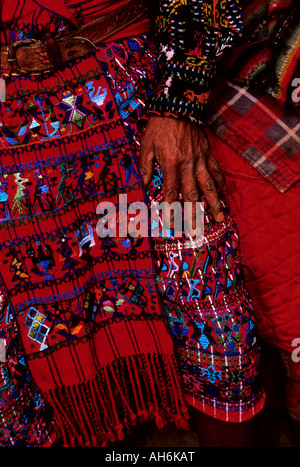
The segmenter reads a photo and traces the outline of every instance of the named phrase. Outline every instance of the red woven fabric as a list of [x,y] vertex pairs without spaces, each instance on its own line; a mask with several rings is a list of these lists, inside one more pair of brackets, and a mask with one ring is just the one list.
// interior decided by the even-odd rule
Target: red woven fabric
[[[62,0],[51,0],[51,2],[44,0],[26,0],[26,2],[20,2],[17,0],[13,0],[9,2],[2,2],[1,7],[1,19],[4,24],[3,31],[8,24],[15,24],[16,19],[19,24],[28,25],[45,25],[50,22],[53,14],[62,18],[62,27],[64,27],[63,21],[67,19],[78,27],[83,24],[87,24],[123,5],[127,0],[91,0],[74,2],[70,0],[66,1]],[[113,34],[110,39],[115,40],[122,37],[128,37],[144,33],[151,29],[151,22],[147,16],[133,24],[116,34]],[[14,34],[18,29],[14,28]]]
[[237,221],[241,242],[241,262],[249,268],[245,270],[247,288],[253,301],[260,336],[272,344],[285,350],[291,355],[293,339],[300,337],[300,323],[299,316],[300,298],[299,294],[300,254],[299,236],[300,222],[300,213],[299,202],[300,188],[299,183],[283,194],[277,191],[274,187],[261,177],[253,167],[239,156],[235,151],[220,138],[208,132],[213,153],[219,162],[226,176],[227,184],[227,198],[232,214]]
[[[128,239],[118,229],[117,236],[102,238],[98,232],[99,215],[97,209],[100,202],[110,202],[116,207],[118,219],[119,193],[126,193],[128,206],[134,201],[146,200],[135,156],[141,134],[136,125],[146,123],[137,119],[143,115],[144,99],[153,71],[152,46],[144,35],[117,43],[102,44],[97,53],[56,74],[42,77],[25,77],[20,90],[22,96],[16,99],[11,95],[18,92],[14,78],[7,82],[7,102],[1,106],[1,168],[1,214],[6,220],[0,223],[1,236],[0,263],[7,271],[2,270],[1,292],[9,298],[10,306],[1,317],[1,336],[8,331],[7,321],[16,321],[24,353],[33,380],[54,412],[56,431],[66,446],[104,446],[124,436],[136,422],[152,419],[161,427],[168,421],[176,423],[178,428],[187,427],[187,410],[181,385],[181,377],[157,291],[150,238]],[[22,387],[19,398],[33,397]],[[108,69],[100,65],[104,56]],[[31,120],[24,119],[23,107]],[[144,71],[144,75],[135,71],[139,66]],[[38,431],[39,426],[34,425],[29,430]],[[8,417],[2,416],[6,429]],[[14,444],[19,440],[11,434]]]

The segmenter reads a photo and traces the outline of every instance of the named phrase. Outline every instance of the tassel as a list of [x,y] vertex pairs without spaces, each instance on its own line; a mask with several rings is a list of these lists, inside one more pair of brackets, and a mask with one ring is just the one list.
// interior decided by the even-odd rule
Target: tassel
[[[78,419],[79,426],[80,432],[82,435],[80,437],[80,446],[84,446],[86,441],[83,439],[88,440],[88,435],[84,418],[88,418],[83,416],[86,414],[86,408],[84,404],[78,404],[78,400],[80,400],[80,399],[77,393],[77,387],[75,386],[71,386],[70,389],[73,399],[73,403],[74,403]],[[83,402],[82,398],[81,397],[81,402]]]
[[[188,427],[184,429],[189,429],[189,425],[186,421],[189,419],[189,415],[187,407],[184,401],[183,393],[181,391],[177,392],[177,384],[181,384],[174,376],[172,371],[172,367],[173,367],[171,358],[167,357],[166,362],[166,363],[168,367],[167,375],[169,375],[168,384],[170,385],[171,389],[174,393],[178,392],[176,399],[175,397],[176,410],[177,414],[180,414],[182,409],[183,414],[180,416],[177,415],[176,419],[178,424],[177,425],[178,429],[180,426],[184,426]],[[181,420],[180,422],[178,421]]]
[[116,408],[115,399],[115,395],[114,395],[111,383],[112,383],[110,378],[109,378],[107,366],[104,370],[107,386],[110,398],[110,401],[114,418],[116,426],[119,426],[120,424],[119,418],[118,417],[118,413]]
[[[136,387],[138,391],[134,391],[134,395],[137,396],[138,394],[141,403],[140,407],[137,411],[142,414],[146,414],[147,412],[146,405],[145,407],[143,392],[141,386],[140,379],[138,375],[136,362],[134,361],[134,357],[129,357],[130,363],[129,367],[131,370],[131,366],[133,368],[135,379],[133,380],[134,379],[131,380],[132,384],[132,387]],[[136,406],[139,407],[139,405]]]
[[123,425],[119,424],[120,425],[116,426],[117,439],[119,440],[123,440],[124,438],[124,436]]
[[157,411],[155,414],[155,419],[156,425],[158,428],[159,429],[163,429],[165,425],[165,422],[162,417]]
[[154,420],[158,428],[162,429],[167,422],[175,422],[178,429],[186,429],[188,417],[188,413],[181,390],[180,380],[172,356],[139,355],[123,358],[99,370],[93,379],[67,387],[56,388],[45,393],[45,397],[54,410],[57,431],[63,441],[63,445],[72,447],[107,446],[114,443],[118,440],[123,440],[125,436],[137,422],[144,423],[150,419]]
[[149,417],[149,413],[145,410],[141,410],[143,411],[138,411],[137,414],[138,419],[139,419],[142,424],[146,422]]
[[187,431],[190,430],[190,426],[188,422],[182,417],[176,417],[175,420],[176,428],[177,426],[178,430],[183,430]]
[[110,430],[108,433],[108,438],[111,443],[114,443],[116,440],[116,438],[112,431]]

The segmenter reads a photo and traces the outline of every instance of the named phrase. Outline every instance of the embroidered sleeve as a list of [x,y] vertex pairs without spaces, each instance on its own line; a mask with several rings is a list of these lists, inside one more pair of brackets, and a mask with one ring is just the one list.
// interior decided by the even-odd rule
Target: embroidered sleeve
[[160,0],[159,14],[156,19],[156,34],[159,46],[159,52],[153,93],[148,102],[148,112],[162,115],[187,117],[194,122],[202,123],[205,106],[208,101],[213,78],[215,77],[217,60],[222,54],[225,48],[232,46],[237,38],[241,35],[242,25],[240,8],[237,0]]

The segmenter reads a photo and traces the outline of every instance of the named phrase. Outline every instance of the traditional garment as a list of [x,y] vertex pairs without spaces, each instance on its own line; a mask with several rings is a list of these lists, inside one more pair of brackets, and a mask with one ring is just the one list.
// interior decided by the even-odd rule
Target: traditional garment
[[[152,88],[156,61],[156,49],[149,35],[142,34],[101,44],[89,57],[75,61],[53,75],[20,77],[4,71],[8,98],[1,116],[1,238],[0,253],[2,289],[6,306],[1,317],[2,337],[10,342],[8,359],[1,367],[3,377],[1,410],[4,438],[1,444],[40,446],[51,443],[57,434],[66,445],[106,445],[120,438],[136,423],[151,418],[161,427],[167,421],[175,421],[179,428],[186,426],[187,414],[186,402],[211,416],[227,421],[245,421],[262,409],[264,402],[260,369],[261,365],[252,306],[242,281],[237,228],[230,217],[222,224],[215,223],[205,201],[205,237],[203,245],[168,239],[133,238],[120,233],[115,237],[102,235],[106,227],[100,223],[98,204],[104,201],[114,203],[119,224],[120,195],[127,194],[127,202],[161,200],[161,170],[157,166],[149,190],[145,194],[137,163],[140,142],[147,119],[145,108],[147,99],[153,112],[161,112]],[[16,16],[11,19],[3,35],[5,42],[67,27],[62,17],[57,22],[57,10],[33,9],[32,21],[23,23],[20,3],[16,2]],[[203,104],[191,102],[191,117],[199,120]],[[200,12],[206,18],[201,2],[189,2],[189,14]],[[18,371],[15,354],[24,367],[21,378],[17,379]],[[162,11],[172,11],[172,2],[164,2]],[[83,7],[94,6],[102,2],[84,2]],[[18,413],[14,420],[20,430],[14,430],[12,415]],[[84,8],[76,21],[84,20]],[[213,19],[219,18],[214,9]]]
[[[248,289],[253,300],[260,337],[290,354],[293,350],[292,341],[300,335],[299,305],[300,301],[298,282],[299,273],[299,218],[300,140],[299,99],[294,99],[296,88],[291,85],[298,76],[300,50],[299,33],[299,16],[295,13],[300,6],[295,1],[271,1],[265,2],[245,1],[246,7],[243,12],[245,29],[242,45],[232,49],[230,64],[232,68],[227,80],[218,78],[207,112],[211,146],[227,177],[228,192],[227,197],[233,216],[238,224],[241,241],[242,262],[252,271],[246,275]],[[273,87],[265,86],[272,81]],[[277,95],[273,89],[281,90]],[[241,53],[246,48],[249,53]],[[275,45],[275,38],[280,41]]]
[[211,2],[193,1],[180,1],[176,2],[160,1],[160,8],[156,20],[156,33],[159,45],[159,54],[156,67],[155,82],[155,88],[147,104],[148,112],[169,116],[186,118],[196,122],[202,122],[205,108],[210,96],[211,89],[216,73],[217,63],[226,49],[231,47],[240,36],[242,28],[241,13],[238,2],[234,0],[227,0],[223,2],[216,0]]

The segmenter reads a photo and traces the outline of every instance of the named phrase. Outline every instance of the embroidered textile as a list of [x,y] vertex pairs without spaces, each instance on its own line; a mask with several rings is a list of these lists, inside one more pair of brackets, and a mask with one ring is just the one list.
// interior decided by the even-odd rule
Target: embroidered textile
[[[206,205],[204,244],[192,246],[182,242],[158,239],[153,246],[150,238],[130,238],[119,234],[115,237],[105,236],[106,226],[100,224],[99,202],[110,201],[120,213],[120,195],[127,194],[127,202],[160,200],[162,175],[157,166],[148,194],[144,192],[137,162],[140,142],[146,122],[145,102],[152,94],[156,50],[151,40],[142,35],[101,45],[91,56],[68,65],[56,74],[42,77],[19,77],[3,73],[7,86],[7,102],[3,106],[1,131],[0,252],[2,287],[8,302],[1,317],[2,337],[9,340],[16,325],[32,380],[27,383],[39,389],[41,403],[35,405],[36,417],[32,423],[26,425],[19,437],[13,432],[2,407],[2,422],[7,434],[3,445],[23,444],[32,446],[48,444],[58,435],[66,445],[106,445],[122,437],[135,423],[152,418],[160,428],[167,421],[175,422],[179,428],[186,427],[187,411],[185,401],[206,413],[222,420],[241,421],[251,418],[264,406],[264,395],[261,382],[260,359],[252,307],[243,285],[240,267],[237,228],[230,218],[223,224],[215,224]],[[14,410],[14,393],[7,392],[7,409]],[[26,397],[26,387],[16,397],[21,408]],[[53,434],[52,412],[56,427]],[[180,389],[183,378],[183,394]]]
[[161,1],[156,23],[156,34],[159,45],[159,55],[157,65],[155,90],[148,102],[148,112],[174,116],[180,116],[202,123],[203,111],[208,101],[213,80],[215,76],[217,60],[227,47],[231,47],[240,35],[242,30],[241,13],[238,2],[234,0],[219,1],[215,0],[207,2],[192,0],[181,0],[177,1]]

